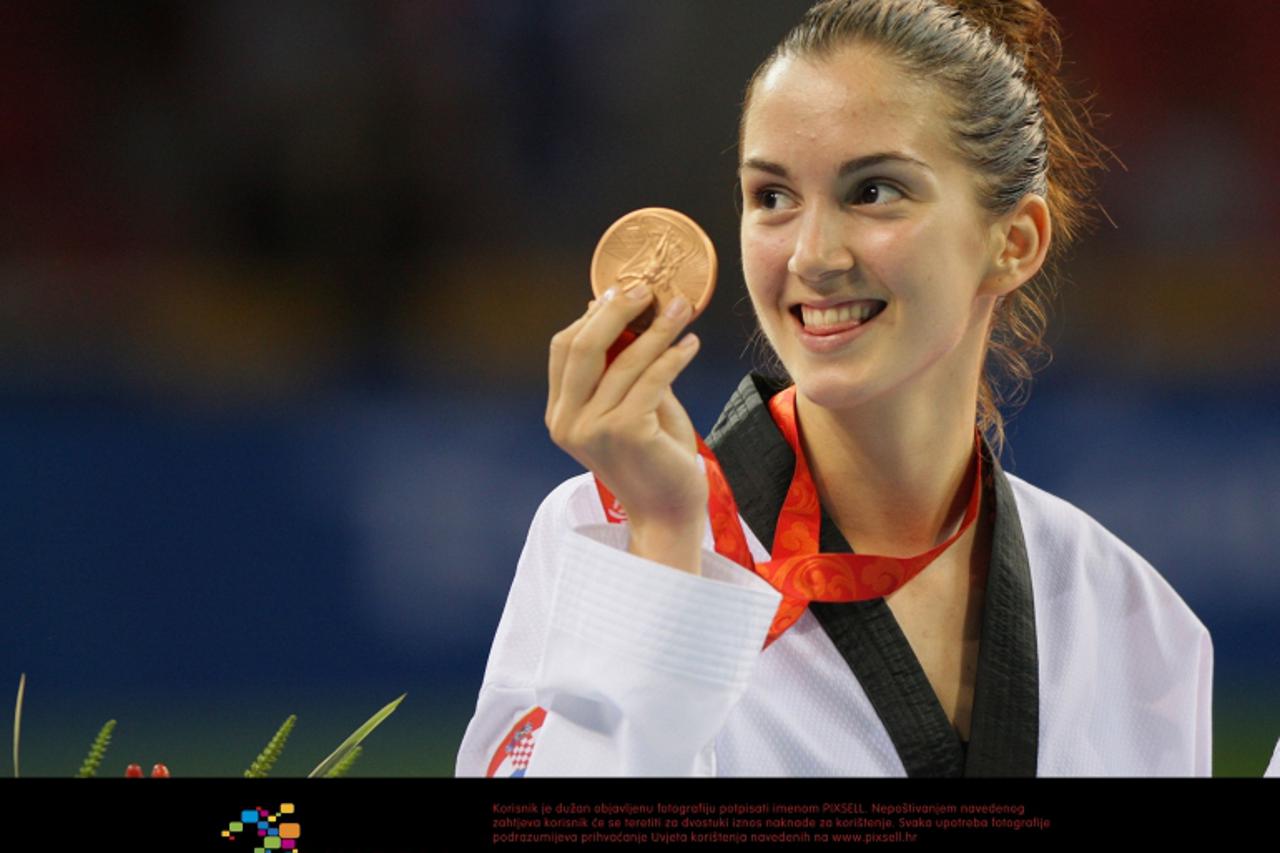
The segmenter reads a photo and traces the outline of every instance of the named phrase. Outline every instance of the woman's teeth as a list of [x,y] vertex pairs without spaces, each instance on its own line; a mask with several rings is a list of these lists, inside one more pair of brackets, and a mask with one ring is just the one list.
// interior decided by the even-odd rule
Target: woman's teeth
[[860,323],[865,322],[879,310],[881,303],[863,302],[845,304],[825,309],[816,309],[804,305],[800,306],[802,322],[806,328],[819,329],[853,322]]

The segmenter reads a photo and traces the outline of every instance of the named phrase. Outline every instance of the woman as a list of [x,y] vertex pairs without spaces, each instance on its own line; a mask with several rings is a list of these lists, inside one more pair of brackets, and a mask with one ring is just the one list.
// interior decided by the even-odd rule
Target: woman
[[[1209,775],[1212,646],[1205,627],[1149,564],[1080,510],[999,470],[1001,420],[984,366],[990,354],[1016,380],[1029,374],[1022,352],[1038,345],[1044,317],[1031,283],[1082,227],[1088,176],[1101,151],[1057,81],[1056,24],[1036,1],[950,4],[933,0],[829,0],[816,5],[759,68],[747,88],[740,133],[743,269],[760,327],[795,386],[751,375],[740,385],[709,439],[737,502],[754,565],[730,561],[708,519],[709,486],[691,424],[670,385],[698,350],[695,336],[679,337],[690,307],[678,301],[611,364],[606,350],[652,298],[644,285],[609,293],[551,342],[547,423],[554,440],[606,484],[626,510],[627,524],[608,524],[590,473],[569,481],[550,494],[534,519],[458,761],[462,775]],[[803,583],[789,567],[820,565],[831,573]],[[789,533],[798,527],[812,530],[814,556]]]

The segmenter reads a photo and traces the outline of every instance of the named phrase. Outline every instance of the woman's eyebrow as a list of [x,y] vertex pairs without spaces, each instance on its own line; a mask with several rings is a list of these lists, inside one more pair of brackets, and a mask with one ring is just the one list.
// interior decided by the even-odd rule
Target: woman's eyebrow
[[[932,168],[927,164],[915,158],[896,152],[881,152],[847,160],[839,168],[837,174],[842,177],[869,167],[894,162],[917,166],[932,172]],[[790,177],[786,167],[775,162],[753,157],[745,160],[741,163],[739,171],[747,169],[754,169],[786,178]]]
[[789,174],[784,166],[776,163],[758,158],[746,158],[740,165],[739,170],[740,172],[747,169],[753,169],[776,175],[785,178],[789,177]]
[[881,152],[849,160],[842,164],[838,171],[838,175],[842,177],[869,167],[889,163],[900,163],[917,166],[931,172],[933,171],[929,165],[917,159],[898,152]]

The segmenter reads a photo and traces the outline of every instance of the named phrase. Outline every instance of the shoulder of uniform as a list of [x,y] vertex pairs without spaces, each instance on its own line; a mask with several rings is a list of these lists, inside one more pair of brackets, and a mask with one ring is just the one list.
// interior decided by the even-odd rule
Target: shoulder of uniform
[[1030,527],[1043,538],[1043,543],[1057,545],[1082,544],[1085,539],[1096,537],[1099,544],[1106,544],[1129,559],[1145,562],[1140,555],[1085,511],[1068,501],[1026,481],[1015,475],[1005,473],[1014,494],[1024,529]]
[[1013,490],[1036,585],[1050,585],[1044,592],[1061,591],[1074,587],[1074,591],[1087,591],[1099,607],[1133,608],[1140,602],[1161,613],[1161,621],[1170,620],[1196,635],[1208,634],[1200,620],[1167,580],[1140,554],[1088,513],[1068,501],[1012,475],[1006,475]]

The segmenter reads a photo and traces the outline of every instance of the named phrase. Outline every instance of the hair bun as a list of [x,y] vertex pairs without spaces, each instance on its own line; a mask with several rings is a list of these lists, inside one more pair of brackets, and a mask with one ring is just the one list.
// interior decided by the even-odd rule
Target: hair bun
[[1020,60],[1033,84],[1039,84],[1060,67],[1061,55],[1061,43],[1056,20],[1038,0],[944,0],[970,21],[989,30],[992,36],[999,41]]

